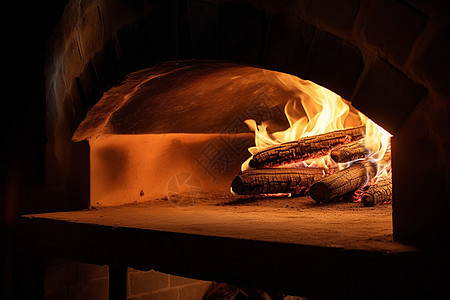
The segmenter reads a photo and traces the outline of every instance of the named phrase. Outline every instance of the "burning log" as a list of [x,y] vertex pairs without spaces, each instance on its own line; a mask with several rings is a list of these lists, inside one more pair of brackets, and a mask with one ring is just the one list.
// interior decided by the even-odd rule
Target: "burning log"
[[329,202],[331,199],[342,196],[347,193],[356,190],[365,185],[376,176],[379,170],[382,170],[389,166],[391,162],[391,152],[386,152],[384,156],[378,161],[370,160],[358,161],[347,168],[339,171],[317,181],[310,187],[309,194],[316,202]]
[[232,191],[240,195],[274,194],[279,193],[290,193],[294,195],[299,195],[304,194],[306,189],[315,181],[323,177],[323,173],[322,169],[314,168],[297,168],[293,169],[273,168],[248,170],[239,173],[234,179],[231,185]]
[[369,160],[365,160],[363,161],[359,161],[353,164],[349,167],[317,181],[310,187],[309,193],[312,199],[319,203],[322,202],[326,203],[332,199],[338,197],[355,190],[368,183],[377,173],[377,167],[376,162]]
[[314,136],[302,138],[297,141],[284,143],[267,149],[255,154],[249,162],[249,166],[253,168],[259,168],[276,164],[292,160],[306,160],[310,158],[325,155],[334,147],[343,144],[349,143],[356,140],[361,139],[365,130],[365,125],[348,129],[334,131]]
[[346,144],[340,145],[335,148],[331,151],[330,156],[334,161],[338,163],[342,163],[351,161],[366,157],[369,153],[369,150],[364,147],[364,139],[360,139]]
[[371,186],[362,194],[361,198],[363,202],[365,207],[373,206],[384,202],[388,202],[392,200],[392,181],[389,177],[378,181],[377,183]]

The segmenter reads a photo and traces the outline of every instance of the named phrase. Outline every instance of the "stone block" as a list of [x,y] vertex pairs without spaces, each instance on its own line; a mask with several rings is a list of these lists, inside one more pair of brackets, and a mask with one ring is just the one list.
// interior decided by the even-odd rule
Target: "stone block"
[[394,134],[412,111],[418,102],[422,99],[426,92],[424,87],[415,83],[404,74],[388,63],[382,60],[378,60],[371,67],[358,90],[352,100],[352,105],[365,114],[374,121],[392,134]]
[[201,283],[204,281],[189,278],[172,275],[169,276],[170,286],[172,287],[185,285],[190,284]]
[[350,31],[352,28],[360,8],[360,0],[335,1],[331,0],[314,0],[308,2],[307,9],[307,18],[311,20],[314,24],[322,24],[331,30]]
[[101,1],[99,12],[103,22],[104,26],[104,34],[105,40],[113,39],[118,29],[122,28],[127,24],[135,23],[140,14],[144,11],[145,7],[142,7],[142,1]]
[[450,87],[449,83],[450,77],[450,38],[449,40],[450,32],[450,28],[445,31],[442,31],[428,46],[422,56],[416,61],[414,68],[415,73],[424,78],[432,87],[435,90],[440,94],[444,96],[450,96]]
[[67,299],[72,299],[101,300],[108,300],[108,281],[105,277],[104,279],[98,279],[83,283],[72,286],[69,287],[67,293]]
[[242,63],[259,65],[261,61],[264,41],[264,34],[267,22],[263,11],[258,10],[243,4],[227,2],[223,7],[223,20],[221,30],[221,41],[222,55],[224,59]]
[[146,55],[145,44],[143,45],[138,29],[136,25],[128,25],[118,29],[116,35],[116,39],[119,50],[119,60],[121,71],[125,74],[138,69],[141,67],[141,62],[145,56],[145,61],[149,62],[155,60]]
[[450,162],[448,158],[450,147],[448,136],[450,125],[448,118],[450,109],[449,102],[442,99],[434,99],[429,97],[420,102],[392,139],[393,189],[393,227],[395,239],[407,243],[427,248],[444,249],[450,247],[450,202]]
[[202,299],[203,296],[208,289],[211,284],[212,283],[206,282],[203,283],[185,286],[186,287],[181,288],[180,293],[180,300],[193,300]]
[[[157,61],[163,61],[178,59],[179,25],[179,6],[177,0],[154,0],[150,2],[150,10],[138,21],[143,48]],[[144,65],[148,61],[144,60]]]
[[[61,72],[56,72],[53,81],[49,83],[49,86],[46,91],[46,128],[47,138],[51,140],[53,139],[56,126],[58,119],[60,115],[62,104],[61,106],[62,99],[66,100],[65,99],[70,92],[67,92],[67,88],[63,79]],[[80,99],[74,98],[75,101]],[[59,68],[58,71],[62,71]]]
[[143,295],[141,298],[141,300],[179,300],[179,294],[178,289],[172,289],[168,290],[157,292],[147,295]]
[[102,22],[99,6],[91,4],[83,9],[83,13],[80,15],[78,24],[78,34],[80,38],[80,43],[84,57],[90,57],[101,48],[104,42],[103,37],[103,20]]
[[94,65],[95,70],[98,78],[99,86],[102,91],[105,91],[112,87],[120,77],[120,67],[115,45],[115,43],[112,39],[105,42],[105,43],[101,51],[95,53],[92,60]]
[[50,260],[46,267],[45,278],[45,284],[44,289],[46,293],[53,293],[58,290],[60,290],[64,287],[78,283],[77,269],[78,263],[62,260]]
[[77,263],[77,270],[76,268],[77,275],[80,281],[84,281],[82,280],[88,281],[98,279],[107,279],[108,277],[108,266],[105,265],[103,266],[96,265],[84,263]]
[[187,15],[190,31],[192,50],[192,55],[194,58],[205,59],[221,59],[220,34],[220,30],[221,8],[218,4],[205,1],[188,1],[187,11]]
[[64,119],[63,122],[67,122],[70,131],[70,135],[74,133],[86,115],[88,108],[87,106],[83,106],[83,103],[77,86],[74,83],[66,92],[66,93],[63,97],[59,98],[63,100],[59,104],[59,114],[58,118]]
[[90,108],[92,107],[100,100],[102,93],[94,66],[91,60],[85,65],[85,67],[76,79],[76,83],[79,90],[80,96],[83,103],[85,107]]
[[169,275],[151,270],[146,272],[141,271],[139,272],[133,272],[128,274],[129,278],[128,279],[128,295],[131,296],[143,293],[146,293],[169,287]]
[[315,27],[311,25],[306,24],[292,15],[272,15],[269,21],[262,65],[267,68],[295,75],[299,75],[302,69],[314,35]]
[[60,57],[60,61],[54,64],[61,67],[62,71],[66,78],[66,82],[71,82],[75,78],[82,72],[84,65],[84,61],[82,57],[81,48],[78,39],[75,35],[70,36],[72,37],[65,41],[66,47],[65,45],[65,50]]
[[426,16],[411,7],[406,5],[399,1],[389,0],[384,0],[380,1],[374,1],[367,17],[367,22],[364,31],[367,41],[382,51],[385,57],[394,59],[397,63],[402,64],[406,61],[415,42],[418,36],[422,33],[426,26],[427,20]]
[[45,299],[108,299],[108,293],[107,268],[108,267],[62,260],[52,260],[46,268],[44,294],[45,292]]
[[124,26],[117,30],[116,38],[120,51],[120,55],[119,59],[121,66],[122,72],[127,73],[153,65],[156,61],[164,61],[178,59],[178,9],[176,1],[152,1],[152,4],[143,16],[134,24]]
[[346,99],[350,99],[357,81],[363,69],[363,62],[362,55],[359,49],[336,36],[325,32],[316,32],[315,37],[308,56],[303,73],[298,76],[304,79],[308,79],[333,91]]

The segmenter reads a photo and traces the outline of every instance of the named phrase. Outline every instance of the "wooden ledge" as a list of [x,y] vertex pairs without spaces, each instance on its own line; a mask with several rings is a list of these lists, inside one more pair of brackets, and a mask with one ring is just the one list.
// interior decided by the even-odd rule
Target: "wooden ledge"
[[352,293],[370,293],[374,295],[395,292],[417,279],[417,275],[410,272],[421,264],[421,252],[415,248],[392,241],[391,208],[387,207],[364,208],[360,204],[346,203],[323,206],[314,205],[312,200],[307,198],[279,199],[267,201],[268,205],[261,206],[259,202],[245,202],[238,205],[220,202],[212,203],[198,202],[182,207],[173,205],[173,201],[154,201],[142,204],[77,211],[40,214],[21,216],[19,230],[19,245],[22,251],[103,265],[128,266],[143,270],[153,269],[176,275],[277,291],[295,295],[348,295]]

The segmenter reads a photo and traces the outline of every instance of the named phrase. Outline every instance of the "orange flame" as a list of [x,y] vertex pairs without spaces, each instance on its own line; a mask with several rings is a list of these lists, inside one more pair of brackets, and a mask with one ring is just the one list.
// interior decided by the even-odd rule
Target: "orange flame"
[[[388,149],[390,151],[390,134],[351,106],[350,102],[331,91],[310,81],[279,72],[273,72],[274,79],[280,81],[288,91],[292,91],[296,98],[288,99],[285,109],[285,114],[290,126],[285,131],[271,132],[268,123],[263,121],[259,126],[255,120],[246,120],[246,123],[255,134],[255,146],[247,150],[253,155],[269,147],[283,143],[297,140],[301,138],[362,125],[366,125],[365,146],[369,151],[369,158],[380,160]],[[294,163],[294,167],[319,167],[325,169],[336,168],[343,169],[348,163],[339,164],[335,162],[328,156],[323,156],[318,158],[312,159],[298,163]],[[249,169],[248,163],[251,157],[242,165],[242,170]],[[293,167],[292,163],[288,166]]]

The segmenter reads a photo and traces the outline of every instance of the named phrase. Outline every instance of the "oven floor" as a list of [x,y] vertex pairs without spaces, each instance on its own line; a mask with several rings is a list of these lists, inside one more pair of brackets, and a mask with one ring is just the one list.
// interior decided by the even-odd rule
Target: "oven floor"
[[391,205],[367,208],[358,203],[339,203],[328,205],[317,205],[309,198],[254,199],[248,198],[231,198],[225,195],[216,195],[214,199],[207,195],[202,199],[161,199],[139,204],[116,207],[98,208],[81,211],[59,212],[21,216],[19,231],[19,245],[23,251],[98,264],[129,266],[143,270],[152,269],[187,277],[271,289],[293,294],[324,295],[347,295],[355,293],[379,291],[397,292],[403,285],[417,277],[412,272],[421,266],[420,250],[392,240]]
[[392,234],[392,209],[390,205],[368,208],[359,203],[338,203],[327,205],[317,205],[309,197],[295,198],[263,199],[241,198],[232,199],[225,195],[215,195],[214,200],[194,199],[182,199],[158,200],[137,204],[77,211],[63,212],[24,216],[24,219],[37,218],[70,222],[76,224],[89,224],[116,227],[135,228],[189,234],[294,244],[347,249],[356,249],[385,252],[411,251],[412,248],[393,241]]

